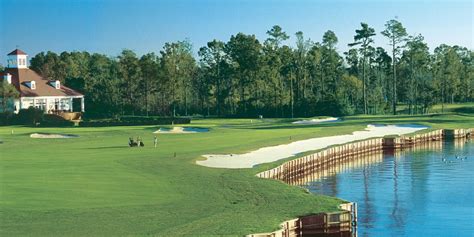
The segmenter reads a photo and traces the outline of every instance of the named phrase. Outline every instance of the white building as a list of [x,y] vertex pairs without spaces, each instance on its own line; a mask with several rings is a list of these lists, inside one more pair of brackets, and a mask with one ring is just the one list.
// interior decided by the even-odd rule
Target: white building
[[30,107],[34,107],[42,109],[47,113],[76,112],[84,112],[84,95],[61,84],[61,82],[57,80],[46,80],[34,71],[28,68],[28,55],[19,49],[17,49],[8,54],[7,65],[6,69],[1,73],[4,83],[12,84],[20,93],[19,99],[16,99],[9,109],[15,111],[13,112],[18,113],[20,109],[26,109]]

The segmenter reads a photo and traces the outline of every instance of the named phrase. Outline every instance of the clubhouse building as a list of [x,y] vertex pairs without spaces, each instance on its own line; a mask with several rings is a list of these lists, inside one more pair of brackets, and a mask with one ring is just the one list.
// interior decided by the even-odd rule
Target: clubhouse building
[[8,108],[3,108],[3,110],[9,110],[18,113],[20,109],[26,109],[30,107],[33,107],[41,109],[46,113],[52,113],[61,114],[75,112],[84,112],[84,95],[64,85],[58,80],[47,80],[34,71],[28,68],[28,55],[24,52],[18,49],[16,49],[8,54],[7,65],[4,71],[0,73],[3,83],[7,83],[12,85],[19,91],[19,98],[9,103]]

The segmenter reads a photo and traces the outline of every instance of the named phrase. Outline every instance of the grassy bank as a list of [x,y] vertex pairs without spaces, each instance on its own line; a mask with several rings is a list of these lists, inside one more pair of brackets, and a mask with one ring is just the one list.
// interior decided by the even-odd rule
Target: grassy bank
[[[159,134],[159,148],[154,149],[151,145],[156,126],[111,127],[91,128],[52,128],[0,127],[0,185],[0,236],[34,235],[39,236],[91,236],[158,235],[168,236],[185,235],[238,235],[275,230],[280,222],[300,215],[335,210],[341,201],[336,198],[309,194],[300,189],[277,181],[257,179],[254,175],[259,172],[276,164],[265,164],[255,168],[235,170],[210,168],[198,166],[193,163],[203,154],[220,153],[237,153],[251,150],[264,146],[280,144],[307,138],[349,133],[364,128],[370,123],[415,123],[427,125],[433,128],[465,128],[474,126],[474,117],[467,113],[445,115],[413,116],[360,116],[348,117],[342,122],[313,125],[294,125],[287,119],[252,120],[248,119],[211,119],[194,120],[190,126],[207,127],[211,132],[195,134]],[[29,134],[35,132],[78,134],[80,138],[66,139],[31,139]],[[131,148],[127,147],[128,137],[141,136],[145,143],[145,148]]]

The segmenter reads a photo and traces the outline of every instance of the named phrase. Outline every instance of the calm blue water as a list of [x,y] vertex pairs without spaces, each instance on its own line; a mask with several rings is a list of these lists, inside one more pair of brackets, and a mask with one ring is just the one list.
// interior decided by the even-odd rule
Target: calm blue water
[[456,142],[438,142],[423,148],[416,148],[392,154],[380,154],[363,157],[352,163],[344,165],[338,170],[325,175],[306,186],[311,192],[333,196],[358,203],[358,219],[357,236],[458,236],[474,236],[474,143],[469,141],[458,141]]

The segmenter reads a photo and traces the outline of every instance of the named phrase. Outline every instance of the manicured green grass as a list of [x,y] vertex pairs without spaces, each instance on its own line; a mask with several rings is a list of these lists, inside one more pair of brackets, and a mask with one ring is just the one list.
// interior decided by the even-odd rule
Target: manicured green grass
[[[0,189],[0,236],[99,236],[150,235],[174,236],[185,235],[239,235],[276,230],[280,222],[297,216],[325,211],[334,211],[342,201],[337,198],[308,194],[298,187],[292,187],[278,181],[255,178],[255,174],[279,163],[264,164],[252,169],[218,169],[203,167],[193,164],[202,154],[219,153],[237,153],[251,150],[264,146],[280,144],[306,138],[348,133],[365,128],[368,123],[415,123],[428,125],[434,128],[459,128],[474,127],[474,117],[469,114],[450,114],[431,116],[362,116],[348,117],[342,122],[313,125],[293,125],[289,119],[230,119],[210,119],[194,120],[190,126],[209,127],[211,132],[196,134],[159,134],[159,148],[152,148],[154,126],[113,127],[101,128],[56,128],[0,127]],[[35,132],[78,134],[80,138],[66,139],[31,139],[29,134]],[[127,147],[128,137],[141,136],[146,146],[142,148],[131,148]]]
[[[432,114],[441,113],[469,113],[473,114],[474,112],[474,101],[469,103],[448,104],[444,104],[444,110],[442,104],[437,104],[433,106],[429,109],[428,113]],[[397,106],[397,110],[399,114],[408,114],[408,105],[404,104],[400,104]]]
[[[444,104],[444,110],[445,114],[446,112],[463,113],[474,113],[474,103],[463,103],[459,104]],[[443,106],[440,104],[434,106],[433,107],[431,110],[433,113],[440,113],[442,112],[442,108]]]

